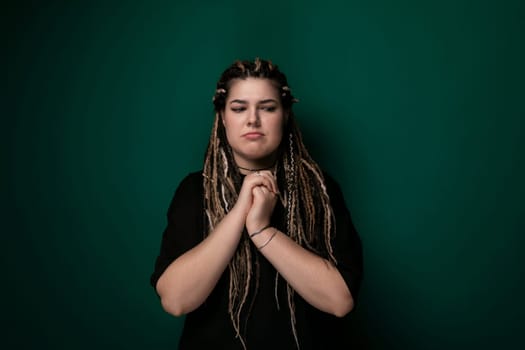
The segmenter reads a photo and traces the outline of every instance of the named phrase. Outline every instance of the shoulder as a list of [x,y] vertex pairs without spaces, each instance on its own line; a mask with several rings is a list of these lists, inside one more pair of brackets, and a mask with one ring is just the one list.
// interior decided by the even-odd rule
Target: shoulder
[[201,199],[203,195],[203,191],[202,172],[198,171],[188,173],[180,180],[173,194],[168,210],[168,215],[172,215],[177,212],[185,212],[191,208],[201,205]]
[[345,196],[338,180],[327,171],[323,170],[324,183],[326,187],[326,191],[329,197],[333,207],[342,207],[347,208],[347,202]]
[[190,184],[195,184],[197,183],[202,184],[203,172],[202,170],[198,170],[200,171],[195,171],[187,173],[183,178],[180,183],[180,185],[185,184],[189,185]]
[[324,179],[324,183],[326,187],[328,193],[341,192],[340,184],[339,183],[330,173],[325,170],[322,170],[323,177]]
[[203,185],[202,177],[202,171],[194,171],[186,174],[180,181],[178,185],[176,190],[176,194],[181,195],[193,195],[197,192],[202,191],[202,183]]

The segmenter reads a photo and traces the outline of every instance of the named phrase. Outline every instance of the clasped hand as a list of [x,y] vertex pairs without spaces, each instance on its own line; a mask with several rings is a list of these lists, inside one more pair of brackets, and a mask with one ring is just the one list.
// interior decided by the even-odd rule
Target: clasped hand
[[274,209],[277,201],[279,192],[275,176],[269,171],[259,171],[245,176],[236,205],[241,206],[246,214],[246,221],[245,225],[248,232],[254,232],[269,224]]

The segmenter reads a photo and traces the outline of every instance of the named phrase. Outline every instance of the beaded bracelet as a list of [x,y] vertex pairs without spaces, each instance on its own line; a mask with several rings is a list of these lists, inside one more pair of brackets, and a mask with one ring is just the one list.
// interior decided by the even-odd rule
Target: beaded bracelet
[[270,224],[266,226],[265,226],[261,229],[253,233],[249,234],[250,239],[251,238],[256,235],[262,232],[271,226]]
[[266,242],[261,245],[262,246],[257,247],[258,250],[260,250],[266,246],[274,237],[277,234],[278,230],[276,229],[274,229],[274,232]]

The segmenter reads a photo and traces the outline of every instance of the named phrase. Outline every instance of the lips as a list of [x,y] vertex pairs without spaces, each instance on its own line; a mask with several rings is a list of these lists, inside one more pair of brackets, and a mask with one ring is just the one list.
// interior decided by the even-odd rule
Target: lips
[[265,135],[259,132],[250,132],[242,135],[245,138],[250,140],[254,140],[260,138],[264,136]]

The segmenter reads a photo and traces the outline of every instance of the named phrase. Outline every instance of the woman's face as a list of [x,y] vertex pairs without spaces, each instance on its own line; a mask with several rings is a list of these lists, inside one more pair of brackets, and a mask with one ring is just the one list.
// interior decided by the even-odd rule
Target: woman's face
[[222,121],[226,131],[226,135],[233,152],[234,159],[238,166],[248,168],[262,168],[271,166],[275,161],[278,148],[282,138],[285,115],[277,88],[270,80],[257,78],[235,79],[231,84],[226,101],[225,108],[222,114]]

